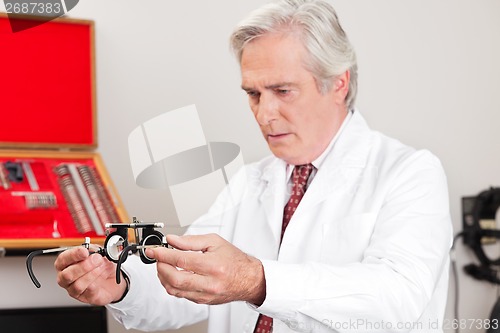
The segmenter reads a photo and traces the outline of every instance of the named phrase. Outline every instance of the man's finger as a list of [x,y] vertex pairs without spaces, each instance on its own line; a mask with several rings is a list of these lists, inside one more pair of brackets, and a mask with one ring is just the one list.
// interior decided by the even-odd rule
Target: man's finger
[[[99,259],[102,262],[94,268],[88,271],[84,272],[84,274],[77,279],[69,286],[68,291],[76,298],[80,297],[85,293],[84,297],[91,299],[95,299],[102,292],[101,288],[103,283],[111,276],[115,277],[114,276],[115,268],[114,264],[103,258],[99,256],[95,256],[96,262],[93,262],[94,266]],[[112,283],[115,283],[114,278]]]
[[155,259],[159,262],[168,264],[174,267],[182,268],[183,270],[192,271],[202,275],[205,271],[204,267],[208,264],[207,263],[202,252],[188,252],[179,250],[163,248],[155,248],[151,249],[148,249],[148,257]]
[[104,265],[105,265],[105,259],[99,255],[95,254],[79,262],[75,262],[59,272],[58,277],[58,283],[61,287],[66,288],[73,284],[73,283],[86,275],[90,272]]
[[61,271],[74,264],[82,261],[86,259],[89,255],[88,250],[83,247],[79,247],[67,250],[59,254],[54,264],[57,271]]
[[214,234],[209,234],[205,235],[189,235],[183,236],[171,235],[167,235],[167,242],[173,247],[180,250],[189,251],[198,251],[205,252],[215,245],[221,243],[219,242],[223,239],[218,236]]
[[197,303],[207,303],[211,301],[218,290],[215,285],[209,277],[203,276],[184,270],[178,270],[170,265],[159,263],[157,267],[160,281],[170,295],[182,298],[186,298]]

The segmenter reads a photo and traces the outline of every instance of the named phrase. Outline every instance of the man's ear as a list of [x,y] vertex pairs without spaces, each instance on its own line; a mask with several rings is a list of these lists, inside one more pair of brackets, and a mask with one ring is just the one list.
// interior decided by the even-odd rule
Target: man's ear
[[336,102],[341,104],[345,102],[345,99],[349,91],[350,74],[350,70],[346,70],[343,74],[338,75],[334,80],[333,87],[334,96]]

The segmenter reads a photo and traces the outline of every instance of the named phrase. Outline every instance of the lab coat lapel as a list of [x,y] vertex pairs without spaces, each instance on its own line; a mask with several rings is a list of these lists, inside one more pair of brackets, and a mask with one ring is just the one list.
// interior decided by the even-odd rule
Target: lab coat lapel
[[307,211],[333,195],[339,198],[339,200],[345,200],[346,195],[352,195],[356,190],[357,183],[355,180],[360,177],[364,170],[370,149],[370,130],[363,117],[356,110],[350,120],[338,138],[309,187],[294,216],[300,215],[300,211]]
[[285,198],[286,186],[286,162],[276,158],[263,170],[261,178],[264,188],[259,198],[260,203],[264,210],[269,228],[277,244],[279,244],[281,233],[281,223]]

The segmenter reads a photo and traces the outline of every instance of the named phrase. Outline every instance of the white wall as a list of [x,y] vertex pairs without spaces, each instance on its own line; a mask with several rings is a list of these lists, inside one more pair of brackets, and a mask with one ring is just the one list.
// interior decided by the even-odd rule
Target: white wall
[[[500,5],[498,0],[332,0],[345,29],[357,50],[360,76],[358,106],[373,127],[418,148],[427,148],[439,156],[448,174],[452,215],[456,231],[461,229],[460,197],[475,194],[491,185],[500,186]],[[180,232],[169,193],[140,189],[134,184],[128,160],[127,134],[141,123],[166,111],[192,103],[196,103],[208,141],[229,141],[240,145],[247,163],[269,154],[247,106],[244,93],[240,91],[238,67],[229,50],[227,40],[233,26],[251,10],[268,1],[262,0],[242,1],[220,0],[207,1],[195,0],[172,1],[152,0],[82,0],[71,12],[71,17],[92,19],[96,21],[97,81],[99,124],[99,151],[102,155],[129,213],[145,220],[168,221],[170,232]],[[24,258],[0,259],[0,307],[76,304],[54,285],[53,258],[37,258],[36,264],[43,286],[39,291],[31,286],[24,269]],[[483,319],[488,317],[496,296],[496,288],[484,282],[478,282],[460,273],[460,315],[466,319]],[[457,253],[459,267],[474,260],[469,251],[459,243]],[[182,332],[204,332],[202,324]],[[451,319],[454,294],[450,293],[450,304],[447,317]],[[119,326],[111,324],[113,333],[123,332]]]

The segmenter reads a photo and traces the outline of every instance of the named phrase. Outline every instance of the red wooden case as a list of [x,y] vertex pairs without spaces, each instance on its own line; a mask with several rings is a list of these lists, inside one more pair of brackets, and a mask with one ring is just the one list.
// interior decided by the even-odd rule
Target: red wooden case
[[0,144],[0,248],[29,249],[81,244],[85,236],[91,237],[92,243],[104,243],[104,223],[128,222],[128,216],[99,154],[94,151],[97,147],[96,96],[95,82],[94,21],[63,18],[56,19],[16,33],[12,32],[9,20],[37,20],[28,16],[14,18],[0,13],[0,61],[2,65],[0,84],[0,113],[1,117]]

